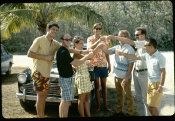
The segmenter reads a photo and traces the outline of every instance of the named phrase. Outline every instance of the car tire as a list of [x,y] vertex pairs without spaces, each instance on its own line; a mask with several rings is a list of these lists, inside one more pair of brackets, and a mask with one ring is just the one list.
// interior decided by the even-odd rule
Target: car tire
[[24,103],[24,101],[20,99],[20,104],[24,109],[24,110],[28,112],[36,110],[35,109],[35,102],[33,101],[25,101]]
[[12,74],[11,73],[12,64],[10,62],[8,69],[9,70],[5,73],[8,75]]

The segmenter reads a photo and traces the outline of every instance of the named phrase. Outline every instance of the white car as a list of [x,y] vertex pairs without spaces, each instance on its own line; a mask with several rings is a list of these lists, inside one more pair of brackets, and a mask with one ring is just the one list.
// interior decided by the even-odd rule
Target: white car
[[5,46],[1,44],[1,74],[2,74],[6,73],[7,75],[11,74],[11,70],[13,62],[13,55],[7,51],[7,50]]

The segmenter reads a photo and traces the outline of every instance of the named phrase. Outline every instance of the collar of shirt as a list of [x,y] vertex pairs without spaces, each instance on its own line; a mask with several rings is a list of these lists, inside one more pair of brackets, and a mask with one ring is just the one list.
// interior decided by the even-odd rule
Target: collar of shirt
[[123,47],[127,47],[129,45],[127,44],[123,44],[122,47],[119,43],[118,47],[119,46],[121,50]]
[[156,51],[151,57],[157,56],[159,52],[157,49]]
[[138,41],[147,41],[145,40],[135,40]]

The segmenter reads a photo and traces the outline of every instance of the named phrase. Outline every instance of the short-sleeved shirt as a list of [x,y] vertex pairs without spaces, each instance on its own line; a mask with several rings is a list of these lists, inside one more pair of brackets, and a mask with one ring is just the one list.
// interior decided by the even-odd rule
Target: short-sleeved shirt
[[[100,49],[99,49],[92,59],[89,61],[93,66],[102,67],[107,67],[107,63],[106,54]],[[94,36],[90,36],[87,40],[87,47],[89,50],[89,47],[97,41],[99,40],[94,38],[96,37]],[[106,48],[109,48],[109,44],[110,40],[105,39],[104,42],[104,43],[106,46]]]
[[[117,56],[115,53],[116,50],[120,50],[122,52],[129,54],[135,54],[135,52],[133,48],[129,45],[127,44],[122,45],[124,46],[118,45],[117,45],[109,49],[111,52],[110,54],[115,54],[115,60],[113,66],[113,74],[117,77],[123,79],[124,79],[127,72],[128,72],[128,68],[130,63],[134,62],[134,60],[129,59],[123,56]],[[131,79],[131,74],[130,77]]]
[[[147,52],[145,51],[144,46],[146,41],[144,40],[142,41],[134,41],[135,45],[135,48],[137,48],[137,50],[135,54],[137,56],[141,56],[143,54]],[[135,61],[135,69],[137,70],[146,69],[147,68],[146,63],[144,60],[139,60]]]
[[68,78],[73,76],[73,72],[72,65],[70,63],[74,60],[71,56],[69,51],[68,50],[68,49],[63,46],[61,46],[59,50],[57,52],[56,58],[57,62],[57,66],[59,74],[61,77]]
[[136,49],[140,48],[144,48],[145,42],[147,41],[144,40],[142,41],[134,41],[135,45],[135,48],[138,48]]
[[[29,49],[29,51],[33,52],[37,54],[46,55],[51,55],[55,56],[55,54],[57,50],[60,46],[59,42],[58,42],[55,40],[54,39],[50,45],[50,43],[48,39],[47,40],[46,35],[43,35],[43,36],[36,38],[33,42],[33,43]],[[53,62],[54,61],[50,61],[50,62],[45,60],[41,60],[33,58],[33,66],[32,73],[36,70],[40,72],[44,77],[50,77],[50,72],[52,68]]]
[[165,68],[166,59],[165,58],[158,50],[151,56],[147,53],[144,54],[140,56],[142,60],[146,60],[148,72],[148,80],[151,82],[159,82],[161,79],[161,73],[160,68]]

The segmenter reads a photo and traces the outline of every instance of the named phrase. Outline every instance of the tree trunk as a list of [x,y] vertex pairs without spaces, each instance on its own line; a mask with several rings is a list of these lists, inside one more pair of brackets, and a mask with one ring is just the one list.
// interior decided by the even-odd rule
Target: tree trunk
[[39,31],[40,35],[42,35],[46,34],[46,29],[47,23],[39,21],[37,23],[36,21],[37,27],[37,28]]

